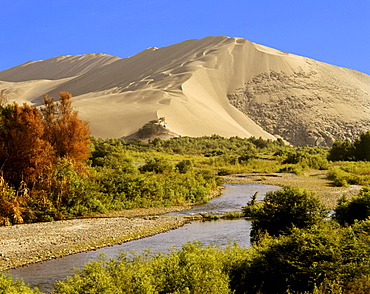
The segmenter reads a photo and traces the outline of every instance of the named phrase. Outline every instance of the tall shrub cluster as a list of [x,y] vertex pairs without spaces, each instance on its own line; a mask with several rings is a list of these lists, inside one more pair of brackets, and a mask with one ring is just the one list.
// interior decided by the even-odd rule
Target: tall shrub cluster
[[343,226],[348,225],[352,225],[356,222],[365,220],[370,217],[370,187],[366,187],[361,190],[359,194],[354,196],[350,199],[344,196],[338,199],[338,204],[335,210],[334,218]]
[[43,136],[45,132],[45,127],[39,110],[28,105],[20,106],[16,104],[0,108],[0,165],[3,176],[7,182],[14,186],[18,186],[22,180],[31,185],[33,184],[49,170],[52,164],[54,159],[52,147],[50,143]]
[[53,98],[46,95],[44,97],[44,106],[41,110],[43,122],[45,126],[45,131],[42,137],[51,144],[57,158],[69,158],[76,162],[81,162],[89,158],[90,131],[89,131],[88,123],[77,118],[78,112],[72,108],[72,95],[67,92],[61,92],[59,102],[55,103]]
[[361,134],[360,137],[356,138],[354,142],[352,142],[348,139],[344,140],[345,141],[340,140],[336,140],[333,145],[329,152],[328,159],[334,161],[370,161],[370,130]]
[[244,215],[254,219],[252,224],[251,237],[251,242],[259,242],[264,235],[277,236],[287,234],[295,228],[308,228],[322,220],[327,216],[327,211],[325,207],[314,193],[305,189],[289,187],[285,187],[279,190],[268,192],[262,202],[258,203],[254,200],[250,201],[244,209]]
[[216,190],[221,184],[220,179],[214,172],[198,168],[194,168],[192,161],[186,159],[179,161],[175,166],[169,159],[162,156],[152,156],[146,155],[145,163],[138,165],[134,164],[129,152],[126,151],[123,143],[118,140],[94,140],[93,150],[91,156],[92,167],[96,173],[95,179],[99,186],[98,191],[102,192],[101,203],[108,209],[124,209],[138,207],[163,206],[175,205],[183,203],[197,203],[206,202],[211,191]]
[[[0,192],[0,216],[6,218],[8,213],[4,207],[19,206],[22,202],[22,208],[10,221],[15,222],[23,222],[24,218],[28,219],[37,218],[33,211],[43,209],[47,206],[58,206],[55,200],[59,198],[54,185],[61,185],[53,176],[53,171],[63,159],[76,167],[82,167],[84,161],[89,157],[89,128],[87,123],[77,118],[77,112],[71,108],[72,94],[65,92],[61,92],[59,102],[54,102],[53,98],[44,97],[44,106],[40,109],[25,104],[21,106],[16,104],[0,106],[0,168],[1,178],[4,183],[3,188]],[[20,191],[26,187],[28,193],[24,194]],[[5,189],[7,185],[14,190]],[[66,191],[58,191],[64,193]]]

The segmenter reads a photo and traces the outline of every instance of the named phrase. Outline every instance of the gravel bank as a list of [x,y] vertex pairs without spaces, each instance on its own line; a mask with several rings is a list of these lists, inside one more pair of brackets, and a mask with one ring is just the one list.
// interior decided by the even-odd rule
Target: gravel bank
[[157,215],[170,211],[180,210],[187,207],[176,207],[178,208],[141,209],[122,212],[117,212],[105,215],[106,217],[85,218],[41,223],[23,224],[6,227],[0,227],[0,270],[4,270],[35,262],[59,257],[75,253],[121,243],[128,241],[145,237],[176,228],[186,223],[187,219],[183,217],[165,215]]

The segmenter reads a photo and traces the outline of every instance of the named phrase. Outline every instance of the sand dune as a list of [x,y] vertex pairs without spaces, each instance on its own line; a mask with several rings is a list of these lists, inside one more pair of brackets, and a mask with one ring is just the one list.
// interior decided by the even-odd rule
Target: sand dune
[[247,137],[252,136],[274,139],[279,135],[294,144],[302,145],[307,144],[330,145],[335,137],[352,137],[364,130],[370,129],[370,76],[358,72],[333,66],[295,55],[286,53],[239,38],[211,37],[205,39],[191,40],[163,48],[149,48],[134,56],[125,59],[101,54],[92,54],[76,56],[62,56],[43,61],[31,62],[0,72],[0,90],[4,90],[9,101],[26,102],[39,106],[42,102],[44,92],[56,97],[59,91],[70,91],[74,96],[74,106],[78,109],[81,118],[90,122],[92,134],[98,137],[124,137],[133,134],[148,121],[165,116],[168,131],[184,136],[197,136],[217,134],[228,137],[233,136]]

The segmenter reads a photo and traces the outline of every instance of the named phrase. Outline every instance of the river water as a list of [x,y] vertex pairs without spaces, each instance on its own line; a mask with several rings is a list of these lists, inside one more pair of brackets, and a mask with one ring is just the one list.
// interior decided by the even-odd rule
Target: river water
[[[243,219],[236,220],[200,221],[193,221],[177,229],[149,237],[91,251],[75,254],[61,258],[37,263],[10,270],[10,274],[14,277],[22,278],[25,282],[33,287],[38,287],[42,292],[49,293],[53,291],[53,284],[57,281],[74,274],[74,268],[81,268],[86,262],[96,260],[103,253],[109,257],[115,257],[121,251],[135,251],[139,252],[149,249],[154,253],[168,253],[170,248],[174,247],[179,248],[187,242],[197,240],[206,245],[213,244],[224,246],[229,243],[236,242],[242,246],[250,247],[249,236],[251,222]],[[230,212],[240,211],[253,194],[258,191],[257,200],[262,200],[266,192],[279,189],[280,187],[267,185],[253,184],[226,184],[221,196],[213,199],[206,204],[194,206],[192,209],[171,214],[182,215],[196,215],[202,213],[222,214]]]

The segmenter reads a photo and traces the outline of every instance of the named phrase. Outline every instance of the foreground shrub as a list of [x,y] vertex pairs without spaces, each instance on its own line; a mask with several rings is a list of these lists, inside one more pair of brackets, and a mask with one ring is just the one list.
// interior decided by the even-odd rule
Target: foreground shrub
[[353,196],[350,200],[344,196],[339,199],[337,207],[335,209],[334,219],[338,221],[342,225],[351,225],[358,221],[367,219],[370,215],[370,188],[368,187],[362,189],[359,195]]
[[360,224],[355,228],[341,229],[330,223],[313,227],[309,229],[293,229],[290,235],[281,236],[277,238],[267,238],[258,246],[254,248],[253,256],[238,267],[234,268],[235,272],[231,281],[231,287],[238,293],[263,293],[267,294],[286,293],[328,293],[332,294],[345,293],[369,293],[365,292],[351,292],[352,289],[368,289],[368,277],[370,273],[370,241],[368,232],[363,231],[370,226],[370,222]]
[[195,242],[184,245],[181,250],[174,250],[168,255],[164,255],[160,254],[156,255],[146,253],[139,255],[122,253],[118,258],[114,260],[101,259],[100,261],[88,263],[82,271],[78,271],[75,276],[69,277],[55,285],[55,294],[68,293],[92,293],[181,293],[216,293],[214,294],[230,293],[228,271],[234,265],[230,260],[237,261],[241,256],[242,249],[234,247],[223,251],[216,247],[212,246],[202,247],[201,243]]
[[33,289],[32,289],[21,280],[17,279],[13,281],[11,276],[6,274],[2,272],[0,272],[0,293],[9,294],[36,294],[40,293],[37,288]]

